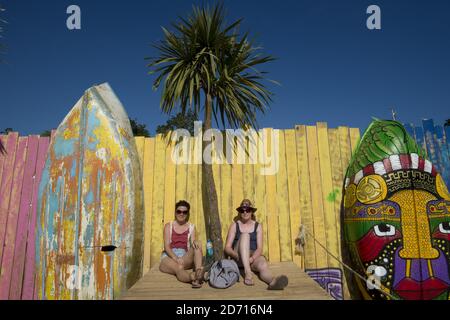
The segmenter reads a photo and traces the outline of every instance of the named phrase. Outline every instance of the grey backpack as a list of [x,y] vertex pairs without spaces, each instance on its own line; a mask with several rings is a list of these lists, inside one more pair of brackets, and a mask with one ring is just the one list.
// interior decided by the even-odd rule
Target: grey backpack
[[217,288],[227,288],[239,281],[239,276],[240,274],[239,269],[235,261],[230,259],[222,259],[214,262],[209,271],[209,283],[212,287]]

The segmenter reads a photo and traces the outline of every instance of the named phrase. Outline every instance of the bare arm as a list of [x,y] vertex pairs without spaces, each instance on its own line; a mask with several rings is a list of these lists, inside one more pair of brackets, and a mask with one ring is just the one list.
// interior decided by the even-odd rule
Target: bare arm
[[239,257],[238,253],[233,250],[232,246],[233,242],[236,232],[236,227],[235,223],[232,223],[230,226],[227,237],[225,248],[225,254],[233,258],[234,259],[238,259]]
[[257,248],[253,253],[250,260],[251,263],[256,260],[256,259],[262,255],[263,245],[263,233],[262,226],[259,222],[257,230]]
[[195,226],[194,226],[190,241],[191,242],[190,245],[195,249],[196,249],[200,248],[197,241],[196,240],[196,230]]

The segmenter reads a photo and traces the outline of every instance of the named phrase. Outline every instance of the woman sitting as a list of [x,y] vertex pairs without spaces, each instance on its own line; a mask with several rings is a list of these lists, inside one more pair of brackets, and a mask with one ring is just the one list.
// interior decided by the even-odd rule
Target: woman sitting
[[228,233],[225,248],[225,254],[235,260],[240,267],[244,269],[244,284],[249,285],[254,285],[252,271],[258,273],[260,279],[268,284],[268,289],[273,290],[280,290],[285,288],[288,283],[288,278],[284,275],[273,277],[269,269],[266,258],[262,255],[263,241],[263,234],[262,225],[255,221],[255,213],[257,209],[253,207],[252,203],[248,199],[244,199],[241,204],[237,209],[239,215],[235,223],[231,224]]
[[[175,220],[168,223],[164,226],[164,247],[159,268],[161,272],[168,273],[176,276],[179,281],[192,284],[192,288],[201,288],[203,281],[204,273],[202,265],[202,261],[203,257],[200,242],[195,240],[194,225],[188,222],[189,218],[190,204],[186,201],[182,200],[176,203]],[[195,272],[188,272],[187,269],[194,268]]]

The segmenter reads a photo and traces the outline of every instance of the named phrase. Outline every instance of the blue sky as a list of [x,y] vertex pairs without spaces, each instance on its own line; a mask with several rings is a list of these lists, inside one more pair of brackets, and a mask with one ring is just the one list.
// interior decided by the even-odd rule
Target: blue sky
[[[291,128],[296,124],[314,124],[318,121],[327,121],[330,128],[344,125],[365,129],[373,117],[391,118],[391,108],[395,108],[400,121],[419,124],[422,118],[432,118],[439,124],[450,117],[450,2],[446,0],[413,1],[401,0],[280,0],[276,1],[246,0],[224,0],[229,22],[243,17],[242,31],[248,31],[263,48],[264,52],[279,58],[264,68],[271,78],[280,82],[281,86],[269,86],[275,94],[269,113],[258,116],[260,127]],[[160,91],[152,91],[153,76],[148,76],[145,58],[157,53],[150,45],[162,38],[161,26],[165,26],[190,12],[193,4],[214,3],[210,1],[167,0],[163,1],[49,0],[36,1],[14,0],[0,0],[6,10],[1,16],[9,22],[2,40],[9,48],[2,56],[6,63],[0,65],[0,131],[9,126],[24,135],[38,133],[47,129],[56,128],[85,90],[96,83],[109,82],[124,105],[130,117],[146,124],[151,133],[169,118],[159,108]],[[81,30],[71,31],[66,28],[66,7],[75,3],[82,9]],[[374,3],[381,8],[381,30],[370,31],[366,27],[366,8]]]

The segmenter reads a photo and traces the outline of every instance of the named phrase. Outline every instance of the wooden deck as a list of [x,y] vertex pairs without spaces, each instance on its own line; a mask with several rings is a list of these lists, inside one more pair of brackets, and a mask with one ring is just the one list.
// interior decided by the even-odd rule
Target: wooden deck
[[158,265],[154,267],[120,298],[124,300],[223,300],[272,300],[276,299],[289,300],[332,300],[325,290],[321,288],[318,284],[292,262],[282,262],[280,263],[273,263],[270,267],[274,275],[284,274],[288,276],[289,280],[289,284],[285,290],[267,290],[267,285],[255,277],[255,286],[251,287],[244,285],[241,277],[240,281],[231,287],[226,289],[215,289],[204,283],[202,288],[196,289],[192,289],[190,285],[177,281],[176,277],[171,275],[165,274],[158,270]]

